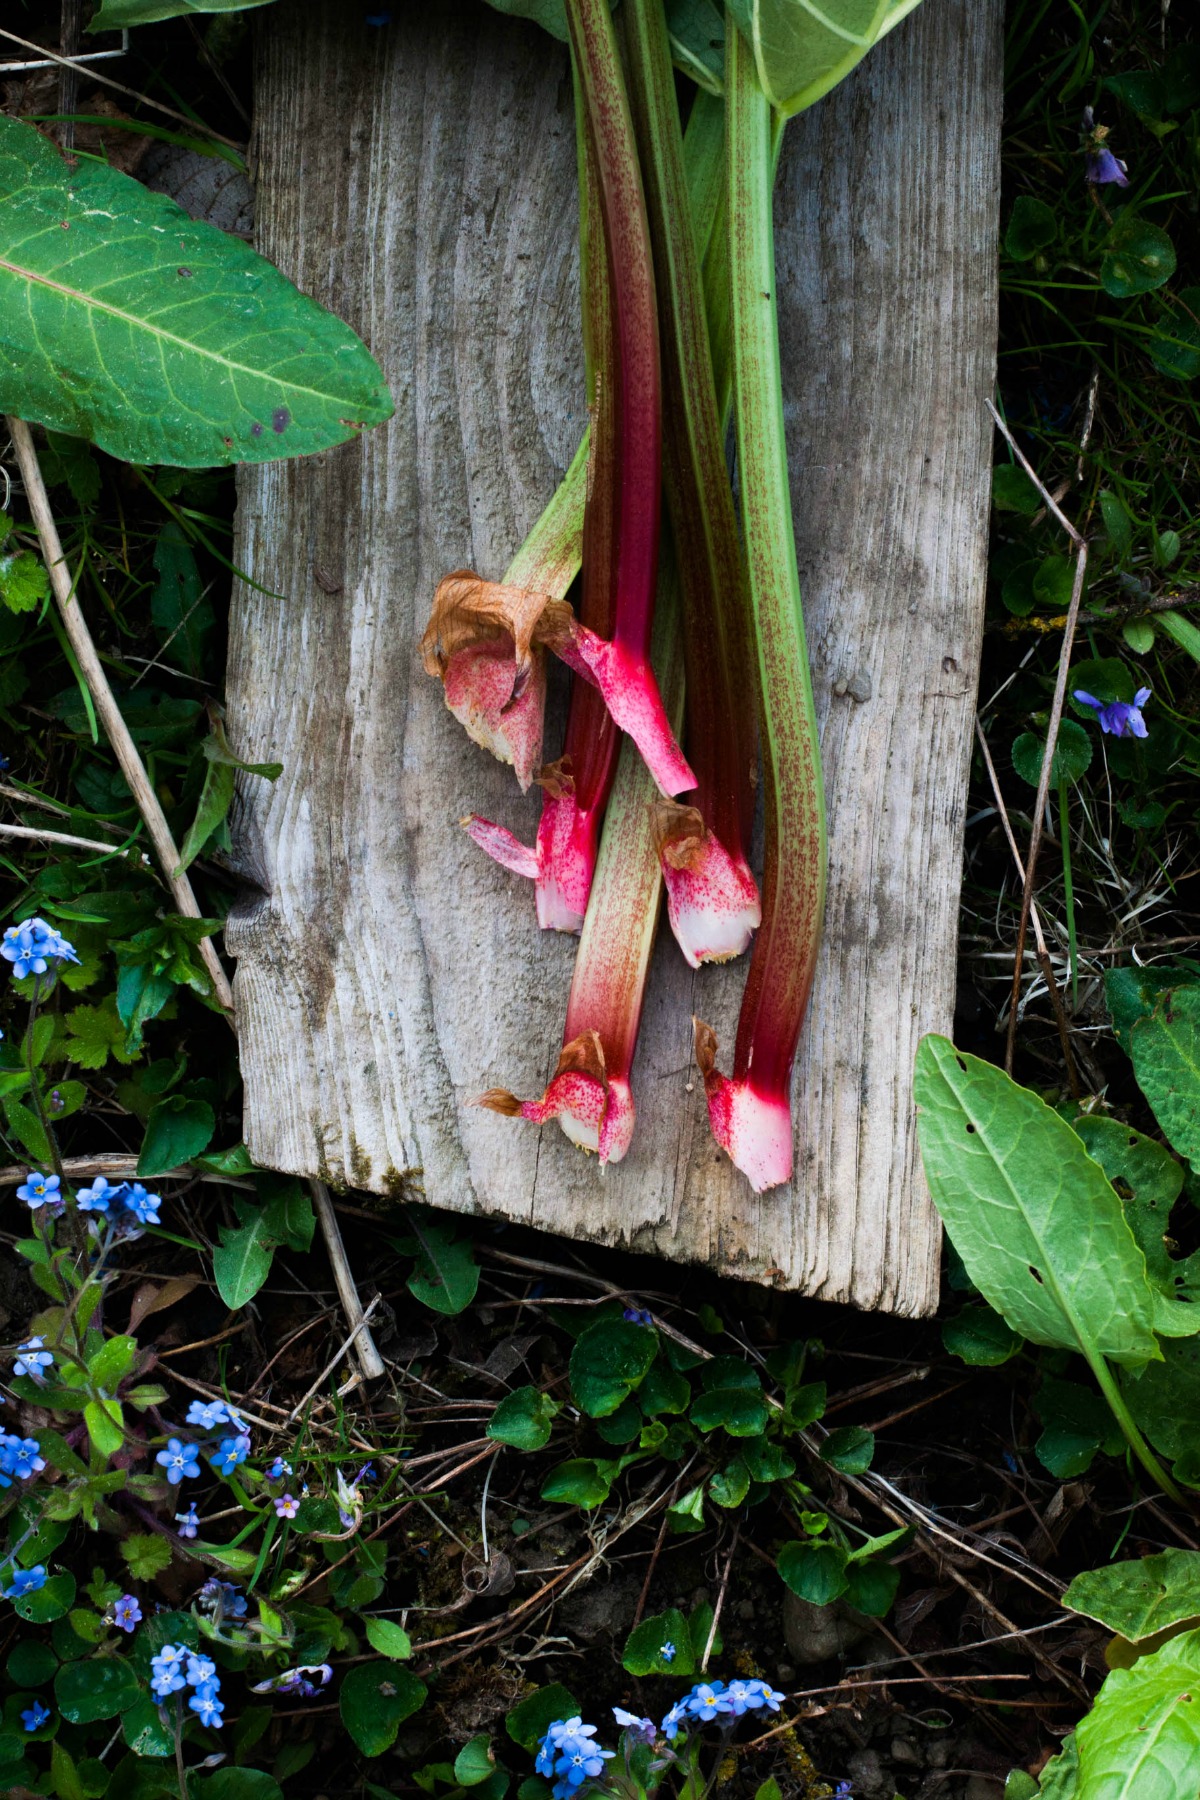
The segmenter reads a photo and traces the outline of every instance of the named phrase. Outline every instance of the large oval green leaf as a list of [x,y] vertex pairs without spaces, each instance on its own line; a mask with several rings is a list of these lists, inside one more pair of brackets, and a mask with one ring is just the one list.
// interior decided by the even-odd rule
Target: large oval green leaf
[[1079,1793],[1088,1800],[1134,1800],[1191,1795],[1200,1791],[1200,1631],[1170,1640],[1161,1650],[1140,1659],[1132,1668],[1114,1670],[1105,1681],[1092,1710],[1078,1727]]
[[0,409],[86,439],[129,461],[195,467],[263,461],[323,450],[391,417],[393,402],[374,359],[348,326],[299,291],[243,241],[190,219],[175,203],[106,165],[83,159],[72,169],[33,127],[0,115]]
[[789,117],[812,105],[846,76],[888,26],[902,16],[902,8],[890,6],[888,0],[728,0],[728,11],[752,49],[760,85],[773,106]]
[[1188,986],[1163,993],[1151,1015],[1138,1020],[1131,1033],[1131,1053],[1136,1077],[1163,1131],[1175,1149],[1187,1158],[1195,1171],[1200,1172],[1200,987]]
[[1076,1575],[1063,1597],[1063,1605],[1096,1620],[1131,1642],[1147,1639],[1184,1621],[1200,1618],[1200,1553],[1172,1547],[1156,1555],[1117,1563]]
[[936,1206],[974,1284],[1011,1326],[1031,1341],[1131,1364],[1161,1357],[1153,1329],[1153,1301],[1144,1258],[1125,1219],[1119,1198],[1069,1125],[1034,1095],[992,1065],[958,1051],[946,1038],[930,1034],[921,1041],[916,1062],[919,1143]]

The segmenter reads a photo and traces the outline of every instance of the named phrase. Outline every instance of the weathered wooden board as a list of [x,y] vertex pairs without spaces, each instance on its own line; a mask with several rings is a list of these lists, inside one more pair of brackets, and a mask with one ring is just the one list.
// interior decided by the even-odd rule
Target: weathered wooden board
[[243,757],[285,761],[278,784],[246,783],[235,822],[241,866],[252,888],[231,921],[250,1149],[263,1164],[681,1258],[855,1305],[920,1315],[935,1305],[939,1230],[916,1161],[910,1072],[919,1035],[951,1022],[964,798],[982,614],[989,433],[984,408],[995,357],[1000,0],[927,0],[834,95],[789,128],[777,202],[778,267],[795,518],[828,785],[832,858],[825,957],[797,1070],[798,1165],[794,1188],[756,1198],[711,1142],[689,1048],[692,1010],[712,1022],[730,1052],[743,969],[689,972],[666,934],[655,955],[634,1082],[640,1128],[628,1160],[603,1174],[552,1126],[540,1133],[465,1104],[489,1085],[539,1094],[555,1062],[575,941],[536,931],[530,892],[484,859],[455,824],[473,809],[533,836],[538,802],[464,738],[415,652],[437,578],[460,565],[497,577],[551,492],[581,433],[572,118],[566,56],[537,31],[469,0],[397,7],[388,30],[368,33],[334,0],[292,0],[261,28],[258,239],[266,255],[360,329],[382,362],[398,402],[392,426],[325,457],[243,472],[236,559],[254,578],[237,592],[230,644],[230,734]]

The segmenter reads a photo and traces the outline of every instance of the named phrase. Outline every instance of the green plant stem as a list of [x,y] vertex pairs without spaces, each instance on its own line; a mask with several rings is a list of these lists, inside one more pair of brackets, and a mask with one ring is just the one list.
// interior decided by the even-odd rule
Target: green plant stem
[[1067,916],[1069,968],[1073,1009],[1078,1007],[1078,970],[1077,937],[1071,860],[1067,781],[1061,776],[1058,785],[1059,831],[1062,855],[1065,902]]
[[1108,1404],[1135,1457],[1158,1487],[1172,1500],[1178,1504],[1188,1506],[1187,1498],[1157,1460],[1131,1415],[1104,1358],[1097,1354],[1090,1354],[1085,1347],[1084,1353]]
[[775,288],[772,201],[776,151],[771,108],[759,84],[752,53],[737,29],[727,35],[727,151],[734,383],[740,499],[758,652],[766,833],[762,925],[756,938],[738,1029],[734,1077],[746,1077],[753,1061],[755,1083],[786,1094],[795,1048],[813,979],[824,908],[827,854],[819,746],[797,572],[785,438]]

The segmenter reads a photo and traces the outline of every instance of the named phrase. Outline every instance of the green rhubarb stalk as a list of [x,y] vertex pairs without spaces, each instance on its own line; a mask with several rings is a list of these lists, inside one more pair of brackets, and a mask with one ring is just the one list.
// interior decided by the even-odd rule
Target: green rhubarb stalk
[[755,805],[755,667],[745,570],[733,503],[714,379],[699,254],[691,215],[683,143],[663,0],[627,0],[623,9],[630,100],[646,192],[659,309],[664,401],[664,482],[679,564],[682,590],[689,757],[698,781],[687,805],[662,804],[657,811],[671,926],[690,965],[725,959],[746,949],[759,917],[759,897],[747,858]]
[[771,107],[759,83],[752,54],[739,30],[731,27],[726,40],[727,151],[734,390],[741,511],[758,650],[765,813],[764,919],[757,934],[738,1024],[732,1080],[715,1067],[716,1039],[708,1027],[696,1022],[696,1039],[714,1133],[759,1192],[790,1179],[793,1163],[790,1096],[792,1066],[815,971],[824,908],[827,858],[820,757],[795,555],[784,428],[775,290],[772,197],[775,158]]

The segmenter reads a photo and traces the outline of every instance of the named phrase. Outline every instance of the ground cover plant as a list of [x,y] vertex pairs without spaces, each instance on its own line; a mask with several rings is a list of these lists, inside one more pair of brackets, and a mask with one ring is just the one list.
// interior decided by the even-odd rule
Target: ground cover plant
[[[1195,1186],[1200,1145],[1200,926],[1192,933],[1197,740],[1196,376],[1200,373],[1200,37],[1193,23],[1131,0],[1084,12],[1013,0],[1009,15],[993,577],[969,830],[956,1041],[926,1040],[918,1070],[923,1155],[950,1240],[943,1322],[906,1327],[674,1270],[350,1195],[335,1197],[370,1317],[354,1331],[317,1220],[328,1197],[253,1165],[239,1141],[238,1073],[212,944],[237,889],[229,820],[236,780],[273,780],[278,766],[240,764],[220,712],[233,462],[337,440],[387,411],[369,355],[336,320],[304,313],[346,382],[311,404],[285,357],[299,297],[277,290],[276,331],[232,433],[226,404],[172,441],[160,406],[114,382],[90,442],[72,434],[50,359],[22,400],[5,365],[3,404],[48,426],[6,449],[0,580],[3,1117],[0,1474],[0,1783],[8,1792],[254,1800],[333,1793],[543,1798],[551,1793],[921,1796],[1175,1799],[1200,1786],[1191,1694],[1200,1671],[1200,1380]],[[126,205],[112,173],[164,142],[238,173],[245,160],[245,19],[161,21],[175,5],[108,0],[93,25],[139,23],[124,76],[158,106],[63,91],[57,70],[14,77],[4,90],[0,168],[35,210],[72,204],[55,152],[22,121],[70,131],[81,155],[71,192]],[[178,860],[164,867],[43,561],[30,444],[111,692]],[[121,269],[123,280],[204,281],[210,305],[258,265],[196,230],[184,262]],[[28,28],[55,44],[59,22],[29,7]],[[121,436],[144,411],[159,440]],[[1034,905],[1016,865],[1038,859]],[[691,40],[671,8],[675,60]],[[386,31],[384,10],[346,28]]]

